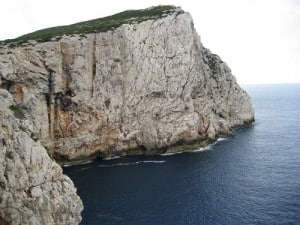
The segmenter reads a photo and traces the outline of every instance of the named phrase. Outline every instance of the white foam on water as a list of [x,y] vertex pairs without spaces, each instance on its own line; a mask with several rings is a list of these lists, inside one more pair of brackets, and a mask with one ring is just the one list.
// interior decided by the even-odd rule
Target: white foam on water
[[169,156],[173,155],[178,154],[189,152],[201,152],[205,151],[212,150],[212,146],[219,142],[224,141],[229,139],[227,138],[218,138],[214,143],[210,144],[207,146],[197,149],[189,151],[176,152],[172,153],[165,153],[160,155],[163,156]]
[[207,145],[209,146],[203,147],[192,151],[195,152],[202,152],[210,150],[212,150],[212,146],[211,145]]
[[[78,165],[84,165],[92,163],[94,160],[90,160],[82,163],[79,163]],[[73,164],[63,164],[62,167],[68,167],[75,166]],[[77,164],[76,164],[76,165],[77,165]]]
[[213,143],[208,145],[208,146],[194,150],[193,152],[200,152],[212,150],[212,147],[216,144],[223,141],[228,140],[228,138],[219,138]]
[[212,145],[216,145],[215,144],[223,141],[228,140],[228,138],[218,138],[217,141],[212,144]]
[[107,161],[120,158],[122,157],[118,156],[113,156],[115,157],[104,158],[103,160]]
[[171,156],[169,155],[179,154],[183,152],[179,152],[177,153],[165,153],[160,155],[163,156]]
[[218,138],[217,142],[218,141],[223,141],[229,139],[227,138]]
[[141,161],[144,163],[164,163],[167,161],[162,160],[159,160],[155,161]]
[[135,165],[143,163],[164,163],[167,161],[161,160],[150,161],[145,160],[147,161],[139,161],[128,163],[119,163],[107,165],[98,165],[98,167],[108,167],[123,166],[128,166]]

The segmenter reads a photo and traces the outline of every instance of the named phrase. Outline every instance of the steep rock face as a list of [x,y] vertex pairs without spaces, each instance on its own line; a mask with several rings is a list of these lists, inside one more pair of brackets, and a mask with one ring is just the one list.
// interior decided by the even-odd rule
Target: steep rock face
[[14,99],[23,109],[37,138],[45,145],[56,159],[72,161],[98,155],[105,157],[128,154],[149,154],[170,151],[182,151],[184,148],[172,147],[182,143],[197,143],[203,146],[221,136],[227,136],[232,134],[233,129],[249,124],[254,120],[254,111],[247,93],[239,87],[228,66],[217,55],[213,54],[201,44],[200,39],[194,28],[190,14],[178,8],[168,12],[168,15],[158,19],[150,19],[139,23],[125,24],[110,31],[91,34],[63,36],[60,40],[41,43],[31,42],[25,46],[12,49],[4,46],[0,50],[0,66],[1,88],[5,88],[13,95]]
[[72,182],[67,176],[63,175],[60,166],[51,159],[44,148],[40,143],[33,140],[34,138],[29,136],[31,132],[25,128],[26,120],[14,118],[23,116],[17,107],[13,108],[13,101],[12,97],[6,90],[0,89],[0,100],[1,104],[0,111],[0,204],[0,224],[71,224],[69,225],[78,224],[81,220],[81,212],[83,208],[82,202],[76,194],[76,190]]

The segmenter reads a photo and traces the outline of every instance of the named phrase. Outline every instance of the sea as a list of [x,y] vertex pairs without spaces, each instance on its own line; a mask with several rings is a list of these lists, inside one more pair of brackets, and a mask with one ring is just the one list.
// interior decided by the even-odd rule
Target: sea
[[216,143],[205,148],[186,153],[145,157],[146,156],[131,156],[107,160],[95,160],[87,164],[80,165],[64,168],[64,173],[70,176],[76,186],[84,205],[82,225],[217,225],[254,224],[287,225],[300,224],[300,84],[277,84],[275,85],[248,85],[243,87],[250,95],[256,111],[256,121],[251,127],[238,130],[233,138],[219,139]]

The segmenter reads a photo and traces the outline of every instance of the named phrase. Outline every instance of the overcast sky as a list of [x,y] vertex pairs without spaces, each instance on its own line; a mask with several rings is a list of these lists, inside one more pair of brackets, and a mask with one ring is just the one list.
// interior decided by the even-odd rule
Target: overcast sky
[[239,83],[243,84],[260,83],[300,83],[300,0],[175,0],[87,0],[1,0],[0,29],[0,40],[16,37],[36,30],[53,26],[68,24],[101,17],[129,9],[139,9],[161,4],[169,4],[180,6],[186,11],[190,12],[194,20],[194,24],[204,46],[220,56],[231,68]]

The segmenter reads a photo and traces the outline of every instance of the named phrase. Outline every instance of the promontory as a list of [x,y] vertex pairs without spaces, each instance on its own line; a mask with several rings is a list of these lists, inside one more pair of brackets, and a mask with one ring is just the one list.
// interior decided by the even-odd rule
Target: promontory
[[[29,224],[75,224],[80,221],[81,202],[71,180],[62,174],[61,170],[54,160],[61,164],[74,164],[97,157],[107,158],[132,154],[141,154],[145,155],[187,151],[213,143],[220,137],[232,136],[235,129],[250,125],[254,120],[254,111],[249,96],[237,83],[228,66],[221,58],[203,46],[193,24],[192,16],[178,7],[170,6],[158,6],[141,10],[130,10],[111,16],[71,25],[40,30],[17,38],[0,42],[0,95],[1,99],[0,174],[0,219],[16,225],[23,218],[31,219]],[[21,184],[18,179],[13,179],[12,174],[24,177],[25,183]],[[51,209],[66,216],[51,216]],[[12,203],[16,197],[21,202]]]

